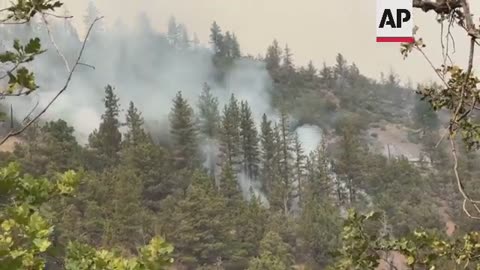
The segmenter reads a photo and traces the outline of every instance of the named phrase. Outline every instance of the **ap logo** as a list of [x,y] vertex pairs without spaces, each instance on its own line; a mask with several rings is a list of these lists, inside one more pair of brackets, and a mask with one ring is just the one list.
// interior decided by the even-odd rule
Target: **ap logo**
[[377,42],[395,42],[410,43],[414,42],[413,31],[414,26],[412,16],[412,11],[413,7],[412,0],[377,0],[377,11],[376,15],[377,27],[377,36],[376,38]]

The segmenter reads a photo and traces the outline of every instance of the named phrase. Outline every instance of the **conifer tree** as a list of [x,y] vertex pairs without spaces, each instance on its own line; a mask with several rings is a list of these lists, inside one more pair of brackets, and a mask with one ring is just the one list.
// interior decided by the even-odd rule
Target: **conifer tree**
[[225,54],[224,56],[228,58],[233,58],[233,53],[232,55],[233,47],[233,39],[231,33],[228,31],[226,31],[224,38],[224,42],[223,42],[225,50]]
[[267,117],[264,113],[262,117],[261,130],[261,140],[260,138],[261,146],[261,177],[263,189],[268,195],[271,192],[274,179],[274,175],[276,167],[275,160],[276,155],[276,151],[275,138],[273,132],[272,123]]
[[360,139],[358,135],[359,131],[351,121],[351,119],[346,119],[341,125],[341,136],[339,144],[340,151],[340,155],[337,163],[338,175],[343,178],[344,183],[345,181],[348,194],[349,204],[351,205],[355,203],[357,199],[357,190],[362,178],[362,151]]
[[340,78],[345,78],[345,77],[347,70],[347,62],[344,57],[341,53],[338,53],[336,57],[336,66],[335,64],[333,75],[334,75],[334,79],[337,80]]
[[209,138],[216,138],[219,132],[220,124],[219,104],[218,99],[212,94],[210,86],[206,83],[204,83],[201,95],[200,95],[198,104],[199,114],[199,128],[200,132]]
[[249,178],[254,179],[258,176],[259,158],[259,154],[258,135],[249,105],[247,101],[241,101],[241,117],[240,122],[241,132],[240,130],[243,159],[242,163],[244,172],[248,175]]
[[240,44],[239,43],[236,35],[233,32],[232,41],[232,57],[235,58],[240,58],[241,56]]
[[251,257],[259,254],[260,242],[265,234],[266,229],[266,225],[268,218],[268,210],[263,206],[261,201],[258,197],[252,196],[252,197],[245,207],[242,208],[240,215],[236,219],[236,224],[238,241],[242,243],[248,255],[246,256]]
[[105,107],[105,111],[102,117],[102,121],[98,130],[94,130],[89,137],[89,144],[91,148],[95,150],[98,155],[103,159],[106,164],[104,165],[113,164],[118,160],[118,154],[121,148],[121,134],[119,130],[120,124],[118,119],[119,113],[119,100],[115,94],[113,86],[107,85],[105,88],[105,96],[104,101]]
[[214,21],[210,29],[210,42],[214,51],[215,55],[223,57],[224,55],[225,57],[225,50],[224,37],[222,33],[222,31],[219,25]]
[[296,188],[297,190],[296,194],[299,198],[300,203],[302,203],[302,195],[305,183],[305,173],[306,165],[305,163],[306,157],[299,138],[298,133],[295,132],[293,140],[294,163],[293,166],[293,178],[296,184]]
[[295,180],[293,172],[294,166],[293,139],[286,113],[282,109],[281,114],[280,122],[276,124],[273,133],[275,141],[275,155],[274,159],[275,165],[274,169],[276,174],[272,183],[272,191],[270,197],[271,205],[274,209],[279,210],[286,216],[290,214],[293,206],[294,200],[297,196],[297,191],[295,185]]
[[126,117],[126,125],[128,130],[124,137],[125,145],[133,145],[135,146],[141,143],[145,142],[149,139],[143,127],[144,123],[144,120],[141,114],[135,106],[134,102],[130,102]]
[[440,122],[437,113],[433,110],[431,106],[427,101],[421,100],[417,100],[412,111],[412,116],[414,123],[415,127],[422,128],[423,132],[436,130],[440,127]]
[[220,139],[220,159],[224,162],[228,162],[237,173],[240,170],[241,154],[240,122],[240,109],[236,97],[232,94],[228,105],[225,105],[223,114],[222,119],[222,123]]
[[179,43],[180,39],[180,35],[179,28],[177,24],[176,19],[176,18],[172,16],[169,18],[168,25],[167,36],[170,43],[172,45],[175,47],[177,47]]
[[294,67],[291,50],[290,49],[288,45],[286,45],[284,51],[283,55],[282,68],[288,72],[292,72],[294,71]]
[[281,61],[282,57],[282,50],[279,45],[277,41],[278,40],[274,40],[272,44],[268,47],[265,59],[267,69],[271,72],[276,71],[280,68]]
[[58,172],[62,172],[81,167],[81,147],[78,143],[74,135],[74,128],[70,126],[63,120],[49,121],[42,126],[38,125],[33,125],[29,128],[25,138],[28,143],[17,144],[13,153],[16,161],[20,163],[24,171],[29,174],[36,176],[54,176]]
[[[143,243],[143,232],[148,230],[147,220],[141,204],[141,197],[142,185],[141,180],[135,172],[126,168],[120,168],[115,170],[112,174],[108,173],[101,177],[110,177],[111,190],[110,190],[105,204],[98,204],[108,216],[104,221],[104,228],[105,232],[103,238],[103,244],[108,247],[113,248],[118,247],[122,247],[129,252],[135,252],[137,247]],[[104,184],[106,180],[100,182]]]
[[275,232],[268,232],[262,240],[260,246],[260,256],[252,259],[249,266],[248,270],[263,270],[267,269],[272,270],[287,270],[292,269],[293,263],[293,257],[291,253],[291,247],[283,241],[279,234]]
[[319,198],[314,196],[309,190],[307,190],[302,211],[299,222],[298,235],[302,240],[299,249],[306,258],[310,266],[314,269],[323,269],[331,261],[331,253],[335,251],[338,247],[340,242],[339,236],[341,229],[342,222],[338,208],[334,206],[328,197]]
[[306,72],[307,78],[311,81],[313,81],[315,78],[317,74],[317,70],[314,65],[312,61],[309,61]]
[[198,269],[199,266],[204,264],[213,265],[217,262],[219,258],[223,261],[228,260],[230,251],[228,246],[229,240],[229,228],[224,223],[229,217],[226,211],[226,202],[224,198],[217,193],[211,181],[205,175],[195,174],[191,184],[186,193],[185,199],[180,200],[171,213],[170,221],[168,226],[165,230],[174,245],[178,261],[191,269]]
[[323,139],[319,147],[315,151],[311,153],[306,166],[308,171],[304,190],[301,194],[309,194],[313,197],[318,198],[322,198],[330,196],[333,193],[332,180],[330,177],[329,170],[329,162],[327,158],[326,145],[325,141]]
[[[241,200],[241,194],[236,175],[231,165],[227,161],[223,166],[222,170],[222,174],[220,184],[220,190],[223,195],[227,200],[227,204],[235,201],[237,202]],[[238,205],[234,205],[234,207],[238,207]]]
[[204,139],[204,143],[208,150],[206,154],[207,156],[208,168],[212,177],[215,177],[215,173],[217,162],[217,141],[219,137],[221,121],[218,105],[218,100],[211,92],[210,86],[205,82],[203,88],[201,95],[200,95],[198,104],[199,116],[198,120],[199,124],[199,129]]
[[173,101],[173,106],[170,115],[170,130],[174,144],[174,157],[177,168],[187,168],[191,169],[196,167],[199,163],[199,156],[197,140],[197,131],[195,125],[193,111],[186,99],[183,98],[181,91],[179,91]]
[[180,24],[179,26],[178,24],[179,40],[179,45],[180,49],[184,50],[190,48],[190,39],[186,26],[182,24]]
[[332,87],[333,83],[333,76],[331,68],[327,66],[325,62],[324,61],[322,69],[320,71],[320,78],[322,82],[323,83],[328,87]]
[[282,209],[285,215],[289,213],[292,206],[292,203],[295,196],[294,186],[294,181],[292,171],[292,163],[293,159],[292,146],[292,135],[290,131],[290,128],[288,119],[288,115],[282,109],[279,125],[279,135],[277,143],[279,148],[279,171],[280,179],[278,179],[279,183],[277,183],[277,191],[281,197],[282,203]]

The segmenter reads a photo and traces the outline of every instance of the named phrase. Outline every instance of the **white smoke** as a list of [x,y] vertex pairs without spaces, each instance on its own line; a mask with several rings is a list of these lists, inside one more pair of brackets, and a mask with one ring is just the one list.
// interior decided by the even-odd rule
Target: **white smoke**
[[[147,19],[143,18],[137,26],[127,29],[118,24],[107,31],[93,33],[86,47],[82,62],[94,66],[95,70],[83,65],[79,66],[68,89],[54,104],[44,116],[44,120],[64,119],[75,128],[76,134],[81,142],[85,143],[89,133],[99,125],[104,108],[103,100],[104,88],[108,83],[116,88],[115,92],[120,99],[121,108],[125,110],[129,102],[133,101],[142,113],[148,125],[156,130],[166,130],[157,125],[168,123],[168,116],[176,93],[180,91],[195,110],[202,87],[205,82],[211,85],[213,95],[218,97],[221,111],[233,92],[239,100],[245,100],[249,102],[255,120],[259,122],[262,114],[271,112],[269,91],[273,83],[263,62],[247,58],[237,59],[228,70],[221,84],[216,83],[217,71],[213,63],[211,50],[203,47],[180,50],[172,48],[166,36],[153,30]],[[37,82],[41,87],[36,96],[32,96],[30,100],[13,98],[6,101],[14,105],[15,114],[21,119],[32,107],[32,103],[39,101],[37,112],[43,108],[63,85],[68,74],[62,60],[51,43],[47,33],[34,24],[14,26],[0,29],[1,40],[11,40],[15,37],[39,36],[48,51],[37,58],[30,67],[37,73]],[[51,22],[51,29],[57,44],[72,66],[81,46],[81,41],[74,31],[65,31],[73,27]]]
[[316,150],[320,144],[322,140],[323,134],[323,132],[320,127],[306,124],[301,126],[296,129],[298,136],[304,150],[307,154],[312,152]]
[[257,181],[253,180],[250,178],[244,173],[239,173],[237,176],[238,181],[242,191],[244,198],[248,200],[252,198],[252,195],[260,199],[261,203],[266,207],[269,207],[269,202],[267,198],[263,192],[261,190],[260,183]]

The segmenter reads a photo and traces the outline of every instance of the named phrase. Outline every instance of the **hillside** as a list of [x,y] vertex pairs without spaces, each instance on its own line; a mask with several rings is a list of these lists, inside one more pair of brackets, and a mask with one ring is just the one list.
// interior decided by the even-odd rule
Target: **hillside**
[[[435,112],[392,72],[377,81],[363,75],[360,69],[339,53],[334,66],[295,66],[293,49],[274,40],[264,55],[256,57],[245,55],[241,49],[241,38],[212,22],[210,46],[203,45],[190,38],[187,27],[171,18],[167,33],[157,33],[145,19],[135,30],[126,31],[119,26],[108,29],[100,27],[92,32],[83,61],[94,67],[79,69],[70,87],[39,122],[1,146],[3,166],[15,160],[23,173],[35,178],[56,179],[60,173],[70,170],[80,171],[79,187],[73,197],[53,198],[43,209],[55,225],[53,245],[60,251],[46,259],[53,269],[63,269],[55,263],[64,260],[67,243],[78,241],[94,247],[114,250],[127,257],[139,254],[138,248],[158,234],[174,246],[174,269],[213,269],[286,270],[300,264],[307,269],[324,269],[337,263],[336,252],[348,245],[349,208],[361,213],[377,211],[383,215],[372,225],[364,228],[367,233],[403,238],[420,227],[447,240],[478,226],[460,215],[461,197],[454,192],[451,158],[440,138],[445,119]],[[3,109],[13,105],[15,118],[20,121],[38,99],[41,109],[62,84],[67,72],[53,45],[46,43],[47,52],[28,66],[37,72],[38,94],[22,99],[9,98],[2,100]],[[52,25],[52,33],[67,59],[74,59],[77,48],[82,44],[73,27],[67,22]],[[39,36],[43,40],[49,40],[48,34],[39,30],[38,21],[2,29],[0,35],[4,41],[19,37]],[[479,175],[478,157],[472,154],[460,169],[468,185],[475,186],[474,178]],[[399,270],[404,258],[393,252]]]

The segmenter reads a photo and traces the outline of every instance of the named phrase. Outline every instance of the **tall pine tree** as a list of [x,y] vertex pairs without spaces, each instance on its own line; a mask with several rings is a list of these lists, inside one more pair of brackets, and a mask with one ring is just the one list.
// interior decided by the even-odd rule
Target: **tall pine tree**
[[241,111],[240,122],[241,132],[240,130],[243,159],[242,163],[244,172],[252,179],[256,179],[258,175],[259,167],[259,154],[258,135],[249,105],[246,101],[241,101]]
[[192,169],[199,165],[199,157],[197,137],[197,132],[194,119],[194,114],[193,110],[188,103],[186,99],[183,98],[181,91],[179,91],[173,101],[173,106],[170,115],[170,130],[174,144],[174,157],[177,169],[187,168]]
[[118,159],[118,154],[121,148],[121,142],[122,136],[119,130],[120,124],[118,119],[119,113],[119,98],[115,95],[113,86],[107,85],[105,88],[105,96],[104,100],[105,110],[98,130],[94,130],[92,134],[89,137],[89,145],[103,161],[105,165],[111,165],[116,163]]
[[148,136],[145,131],[143,127],[144,123],[144,120],[141,114],[135,106],[134,102],[130,102],[126,117],[126,125],[128,130],[124,137],[124,141],[126,145],[133,145],[135,146],[148,140]]
[[217,98],[213,95],[211,91],[211,87],[205,82],[200,96],[198,104],[199,114],[199,129],[202,134],[209,138],[215,138],[218,136],[220,124],[219,103]]
[[224,36],[221,29],[219,25],[214,21],[210,29],[210,42],[214,51],[215,55],[223,57],[224,55],[225,57],[225,47]]
[[277,41],[278,40],[274,40],[272,44],[268,47],[265,59],[267,69],[271,72],[277,71],[280,67],[282,56],[282,50],[279,45]]
[[267,195],[271,193],[273,183],[275,175],[276,167],[275,156],[276,158],[276,149],[274,133],[272,126],[272,122],[268,119],[265,113],[262,118],[261,129],[261,140],[260,138],[261,146],[261,175],[262,187],[264,191]]
[[223,114],[222,119],[220,141],[220,160],[223,162],[228,162],[233,168],[235,172],[239,172],[240,168],[241,158],[241,149],[240,126],[240,109],[236,97],[232,94],[228,105],[225,105]]

